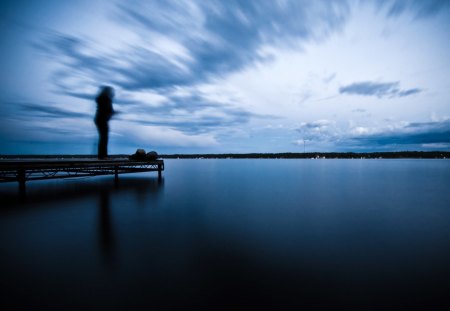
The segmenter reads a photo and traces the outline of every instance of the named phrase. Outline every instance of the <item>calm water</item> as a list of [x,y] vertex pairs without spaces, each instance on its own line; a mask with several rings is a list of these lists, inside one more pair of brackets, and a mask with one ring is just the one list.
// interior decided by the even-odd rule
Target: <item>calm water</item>
[[409,306],[449,306],[450,275],[450,160],[166,160],[162,181],[158,181],[155,172],[120,176],[120,186],[115,189],[112,176],[81,179],[28,182],[26,202],[17,199],[17,184],[1,184],[0,237],[0,280],[2,304],[63,309],[154,307],[158,309],[190,306],[214,309],[246,309],[266,307],[286,309],[302,306],[371,308]]

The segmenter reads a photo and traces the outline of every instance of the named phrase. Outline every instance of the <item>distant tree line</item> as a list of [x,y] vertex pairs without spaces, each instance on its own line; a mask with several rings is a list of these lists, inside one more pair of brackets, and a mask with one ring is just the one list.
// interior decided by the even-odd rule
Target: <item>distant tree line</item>
[[216,154],[180,154],[160,155],[161,158],[172,159],[176,158],[185,159],[195,159],[199,158],[214,159],[225,159],[229,158],[234,159],[307,159],[316,158],[339,159],[344,159],[365,158],[369,159],[384,158],[392,159],[399,158],[421,158],[425,159],[446,158],[450,158],[450,152],[434,151],[429,152],[421,151],[402,151],[400,152],[382,152],[360,153],[348,152],[344,153],[338,152],[333,152],[295,153],[238,153]]
[[[426,159],[439,159],[450,158],[450,152],[442,151],[403,151],[399,152],[370,152],[366,153],[344,152],[323,152],[301,153],[292,153],[288,152],[284,153],[235,153],[213,154],[162,154],[158,158],[167,159],[225,159],[310,159],[315,158],[338,159],[356,159],[360,158],[373,159],[381,158],[392,159],[403,158]],[[96,158],[98,155],[0,155],[0,159],[53,159],[58,158],[65,159]],[[120,154],[115,155],[109,155],[109,158],[116,159],[121,159],[128,158],[130,155]]]

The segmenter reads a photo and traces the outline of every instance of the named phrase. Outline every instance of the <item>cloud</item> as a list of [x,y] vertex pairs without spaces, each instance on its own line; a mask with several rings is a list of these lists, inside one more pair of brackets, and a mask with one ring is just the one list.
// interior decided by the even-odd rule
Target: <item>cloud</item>
[[119,109],[123,112],[117,119],[127,122],[143,125],[169,127],[186,134],[197,134],[209,132],[213,132],[220,129],[225,129],[243,125],[247,123],[253,118],[266,118],[271,117],[250,112],[248,110],[241,108],[234,102],[221,102],[208,99],[205,94],[194,89],[185,89],[183,94],[167,93],[165,101],[157,105],[152,105],[148,103],[134,100],[121,100]]
[[34,117],[41,118],[68,118],[72,119],[77,118],[92,118],[93,116],[89,114],[81,112],[76,111],[72,111],[58,107],[49,104],[45,106],[36,104],[28,103],[15,103],[14,105],[18,106],[22,111],[24,116]]
[[367,96],[374,96],[381,97],[394,94],[398,89],[399,82],[378,83],[374,82],[358,82],[346,86],[340,87],[339,92],[342,94],[351,94]]
[[450,147],[450,119],[441,121],[400,123],[396,125],[391,125],[386,128],[378,128],[359,126],[351,126],[347,128],[340,128],[336,122],[331,120],[320,120],[302,123],[296,130],[298,137],[292,144],[303,146],[305,140],[311,151],[312,146],[319,146],[336,150],[363,150],[367,151],[374,150],[406,150],[435,149],[448,150]]
[[358,146],[378,147],[382,146],[403,145],[442,145],[442,146],[450,144],[450,120],[444,120],[446,121],[428,122],[421,122],[409,123],[405,125],[391,129],[363,135],[356,135],[350,139],[350,142]]
[[[240,127],[249,122],[251,118],[266,118],[270,116],[258,115],[239,107],[233,102],[222,102],[210,100],[201,92],[195,89],[185,89],[175,92],[167,93],[167,97],[147,96],[125,96],[113,105],[120,113],[114,117],[111,125],[114,135],[139,138],[153,139],[152,144],[157,143],[162,146],[186,146],[190,143],[192,147],[205,146],[213,146],[217,144],[216,137],[218,131]],[[85,136],[94,137],[96,133],[93,121],[93,111],[90,113],[70,110],[52,103],[42,104],[27,102],[13,102],[0,107],[14,107],[20,111],[13,118],[0,117],[3,125],[0,129],[1,133],[11,141],[43,141],[50,139],[55,142],[66,141],[68,136],[75,137]],[[86,128],[90,128],[92,130],[86,133]],[[152,134],[144,133],[150,130]],[[136,91],[133,95],[140,95]],[[124,140],[124,144],[130,143]],[[157,104],[152,103],[156,100]]]
[[[257,62],[266,61],[271,58],[260,52],[267,46],[274,46],[298,49],[299,43],[310,40],[321,39],[342,28],[350,12],[347,2],[339,1],[192,1],[188,2],[170,1],[137,1],[131,5],[120,4],[116,7],[113,20],[109,21],[136,34],[128,39],[122,38],[123,43],[118,49],[105,52],[98,41],[61,33],[52,33],[34,46],[61,64],[64,68],[56,73],[58,77],[53,79],[55,85],[59,87],[75,76],[74,73],[92,81],[102,81],[106,78],[113,84],[127,90],[160,89],[194,85],[238,71]],[[75,83],[68,83],[72,88]]]
[[412,95],[420,92],[423,90],[416,88],[412,88],[414,89],[403,90],[398,92],[397,94],[400,98],[401,97]]
[[[225,76],[272,59],[268,47],[299,49],[303,43],[314,40],[322,40],[343,27],[350,13],[349,4],[341,1],[191,1],[187,2],[173,1],[137,1],[131,4],[116,3],[106,22],[133,34],[129,36],[121,36],[114,48],[106,49],[102,44],[103,38],[53,31],[39,37],[33,47],[48,57],[54,68],[50,77],[53,93],[93,101],[98,84],[111,84],[119,90],[115,105],[122,113],[116,117],[114,122],[129,123],[133,126],[146,126],[168,128],[184,135],[216,134],[221,131],[246,124],[255,118],[268,118],[240,107],[239,101],[215,101],[197,90],[200,85],[221,79]],[[70,112],[63,109],[39,107],[29,108],[43,117],[70,116]],[[166,100],[155,104],[150,101],[136,99],[131,96],[121,98],[120,93],[143,94],[147,92],[159,95]],[[176,93],[181,89],[188,93],[182,96]],[[335,78],[334,74],[328,77],[328,82]],[[72,117],[83,117],[73,112]],[[103,28],[103,20],[97,24]]]
[[323,120],[318,120],[311,122],[305,122],[301,123],[299,127],[295,130],[301,135],[302,140],[319,141],[328,141],[336,139],[338,135],[338,130],[335,122],[330,120],[321,119]]
[[440,12],[440,11],[449,7],[450,6],[450,2],[446,0],[429,0],[425,1],[419,0],[382,0],[380,1],[376,1],[377,5],[381,8],[385,8],[387,11],[387,15],[391,17],[396,17],[406,12],[410,12],[417,18],[425,18],[433,16]]
[[[185,83],[195,83],[200,80],[204,80],[217,75],[221,76],[241,69],[255,62],[264,61],[267,57],[258,52],[269,45],[297,48],[299,40],[308,40],[316,38],[321,38],[341,28],[349,13],[349,8],[345,2],[329,1],[312,2],[308,1],[267,1],[263,2],[247,1],[195,1],[187,5],[174,1],[158,1],[151,4],[128,7],[121,6],[120,19],[128,26],[135,26],[137,31],[146,36],[150,34],[161,34],[174,40],[184,48],[189,57],[183,63],[188,70],[183,72],[176,70],[179,78],[186,78]],[[135,86],[140,87],[152,87],[152,82],[141,78]],[[187,30],[180,33],[180,29]],[[147,73],[143,75],[153,77]]]
[[205,133],[201,134],[185,134],[175,129],[168,127],[145,125],[138,124],[133,126],[125,125],[121,125],[118,130],[122,133],[116,140],[121,142],[121,145],[133,145],[140,144],[146,146],[158,146],[197,147],[216,146],[218,143],[213,135]]
[[[70,110],[50,102],[45,103],[39,103],[15,101],[2,102],[0,106],[0,112],[5,112],[0,115],[0,138],[1,152],[10,152],[7,145],[3,146],[3,143],[12,143],[33,144],[37,146],[40,144],[57,146],[62,144],[84,146],[91,143],[90,138],[96,135],[95,127],[93,121],[93,114],[79,111]],[[23,147],[27,150],[33,150],[27,148],[29,147]],[[90,128],[93,131],[85,131]],[[45,146],[43,150],[47,150]]]
[[334,80],[337,74],[336,73],[332,73],[332,74],[324,78],[323,81],[325,84],[329,84],[330,82]]
[[354,113],[364,113],[368,111],[366,109],[358,108],[351,111]]
[[369,96],[375,96],[379,98],[386,97],[403,97],[408,96],[422,92],[422,90],[418,88],[409,89],[403,90],[399,89],[399,82],[384,82],[386,83],[365,81],[366,82],[356,82],[339,88],[339,92],[342,94],[356,95]]

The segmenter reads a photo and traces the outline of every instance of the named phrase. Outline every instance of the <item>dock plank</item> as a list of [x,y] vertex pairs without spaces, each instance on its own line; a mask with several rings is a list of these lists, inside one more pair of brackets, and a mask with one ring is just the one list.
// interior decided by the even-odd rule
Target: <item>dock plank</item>
[[0,182],[19,182],[19,188],[24,188],[26,181],[36,180],[53,179],[107,175],[115,175],[116,183],[118,180],[118,175],[120,174],[156,171],[161,179],[161,173],[164,169],[164,160],[158,160],[140,161],[124,159],[110,159],[106,160],[88,159],[58,159],[46,158],[44,159],[14,159],[0,160]]

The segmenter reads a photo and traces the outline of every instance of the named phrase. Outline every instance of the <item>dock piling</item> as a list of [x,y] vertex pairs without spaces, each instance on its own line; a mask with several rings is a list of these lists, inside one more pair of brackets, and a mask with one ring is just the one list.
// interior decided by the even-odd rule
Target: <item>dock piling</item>
[[115,176],[115,185],[117,188],[119,180],[118,173],[118,167],[116,164],[114,168]]
[[33,160],[0,160],[0,183],[5,182],[18,182],[19,186],[19,193],[25,194],[25,185],[27,181],[68,178],[93,176],[104,175],[114,175],[115,183],[117,187],[119,180],[119,174],[146,172],[154,172],[158,171],[158,178],[161,179],[164,168],[164,164],[163,160],[142,161],[131,161],[127,159],[110,160],[106,161],[102,160],[89,160],[39,159]]
[[25,169],[23,168],[19,168],[17,174],[17,179],[19,183],[19,194],[20,196],[24,196],[26,192],[26,186],[25,188],[26,178]]

